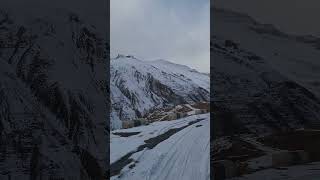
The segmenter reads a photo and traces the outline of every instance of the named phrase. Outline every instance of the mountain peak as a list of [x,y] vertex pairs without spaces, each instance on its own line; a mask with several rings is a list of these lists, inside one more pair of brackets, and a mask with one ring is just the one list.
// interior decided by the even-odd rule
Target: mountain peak
[[137,59],[132,55],[128,55],[118,54],[116,58],[115,59],[126,58],[133,59]]

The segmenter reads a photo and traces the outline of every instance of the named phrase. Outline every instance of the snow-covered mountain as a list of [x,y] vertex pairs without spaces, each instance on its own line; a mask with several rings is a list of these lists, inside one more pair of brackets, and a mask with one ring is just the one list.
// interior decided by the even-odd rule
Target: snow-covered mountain
[[195,102],[208,101],[210,97],[209,90],[209,76],[206,74],[198,72],[195,70],[183,65],[175,64],[165,60],[143,61],[131,56],[118,55],[116,58],[111,59],[111,69],[110,71],[112,111],[111,118],[112,128],[121,128],[121,120],[130,120],[137,117],[141,117],[152,110],[161,107],[171,106],[179,104]]
[[0,11],[0,125],[1,132],[0,149],[0,179],[104,179],[107,171],[107,133],[106,128],[107,122],[107,84],[105,75],[106,69],[106,44],[105,29],[96,29],[91,22],[84,21],[80,15],[67,10],[58,9],[53,10],[48,7],[48,11],[37,6],[42,12],[35,11],[29,16],[19,16],[19,11],[15,11],[14,6],[10,6],[12,11],[8,12],[5,8]]
[[[211,125],[211,171],[215,179],[226,179],[243,176],[235,179],[264,179],[267,173],[271,177],[276,173],[265,169],[278,167],[276,162],[280,159],[288,162],[287,166],[306,162],[294,156],[293,161],[285,160],[287,156],[283,154],[278,155],[279,152],[297,151],[303,149],[306,154],[312,154],[316,147],[313,139],[316,135],[308,136],[304,135],[320,129],[320,88],[319,84],[320,74],[320,60],[319,39],[312,36],[302,36],[292,35],[282,32],[272,25],[262,24],[247,15],[222,9],[212,8],[211,29],[211,86],[212,90],[211,103],[212,120]],[[278,139],[277,134],[282,134],[286,141],[281,142],[273,141],[262,141],[269,136]],[[282,147],[276,148],[279,144],[284,145],[291,140],[296,148]],[[297,176],[292,171],[281,171],[282,179],[284,174],[286,177]],[[319,161],[316,157],[307,161]],[[304,148],[311,145],[310,149]],[[298,134],[291,137],[290,134]],[[299,168],[293,171],[299,172]],[[309,175],[303,175],[308,179]],[[249,173],[253,175],[244,175]]]
[[320,74],[320,51],[317,45],[320,42],[314,36],[299,36],[287,34],[279,30],[273,26],[259,23],[247,15],[226,10],[213,8],[211,47],[211,74],[213,93],[211,106],[215,115],[214,133],[222,135],[238,132],[256,133],[261,134],[306,127],[313,128],[320,127],[320,103],[319,96],[320,88],[319,84]]

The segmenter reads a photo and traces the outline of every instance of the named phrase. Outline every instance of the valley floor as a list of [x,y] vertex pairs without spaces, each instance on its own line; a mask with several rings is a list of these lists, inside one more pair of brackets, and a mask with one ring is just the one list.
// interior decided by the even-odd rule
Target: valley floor
[[320,135],[319,130],[307,129],[302,129],[293,131],[273,134],[257,138],[255,135],[242,134],[232,137],[222,137],[215,140],[213,146],[214,147],[215,158],[214,162],[215,176],[217,180],[227,179],[230,180],[313,180],[320,179],[320,158],[319,154],[320,144],[314,139],[319,139]]
[[318,180],[320,177],[320,162],[316,162],[318,163],[313,163],[302,165],[293,166],[275,169],[269,169],[256,172],[252,174],[246,175],[242,177],[236,178],[232,178],[229,180]]
[[113,131],[111,137],[111,171],[115,170],[111,174],[113,175],[111,179],[150,180],[178,180],[176,179],[192,180],[196,179],[201,180],[210,180],[210,114],[204,114],[191,116],[177,120],[171,121],[156,122],[149,125],[128,129]]

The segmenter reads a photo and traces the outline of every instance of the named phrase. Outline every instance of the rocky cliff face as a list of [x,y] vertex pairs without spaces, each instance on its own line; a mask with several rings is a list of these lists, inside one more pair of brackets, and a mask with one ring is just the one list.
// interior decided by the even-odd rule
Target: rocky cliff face
[[76,14],[61,10],[47,17],[32,18],[26,23],[19,22],[2,8],[0,14],[0,126],[1,137],[0,142],[0,179],[43,179],[101,179],[105,176],[107,161],[106,147],[107,139],[106,123],[107,103],[107,81],[104,75],[107,55],[106,38],[90,24],[85,22]]
[[143,61],[131,56],[120,55],[116,58],[111,60],[111,90],[112,112],[112,127],[117,128],[121,127],[121,120],[130,120],[137,117],[141,117],[153,109],[164,107],[172,106],[184,103],[198,102],[205,101],[209,101],[209,76],[206,74],[200,73],[186,66],[171,63],[163,60],[149,61]]

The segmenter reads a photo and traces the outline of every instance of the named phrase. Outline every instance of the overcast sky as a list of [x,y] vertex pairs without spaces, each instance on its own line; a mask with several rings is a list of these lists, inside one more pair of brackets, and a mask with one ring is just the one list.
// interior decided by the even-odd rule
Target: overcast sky
[[202,72],[209,72],[210,62],[210,45],[209,41],[210,37],[210,0],[111,0],[110,8],[111,10],[111,32],[110,36],[111,54],[113,57],[117,54],[129,54],[145,60],[165,59],[175,63],[187,65]]
[[214,5],[218,7],[222,7],[235,10],[241,12],[248,14],[253,17],[260,22],[263,23],[273,24],[281,30],[285,32],[296,34],[305,35],[312,34],[320,37],[320,24],[317,19],[320,17],[320,0],[214,0]]

